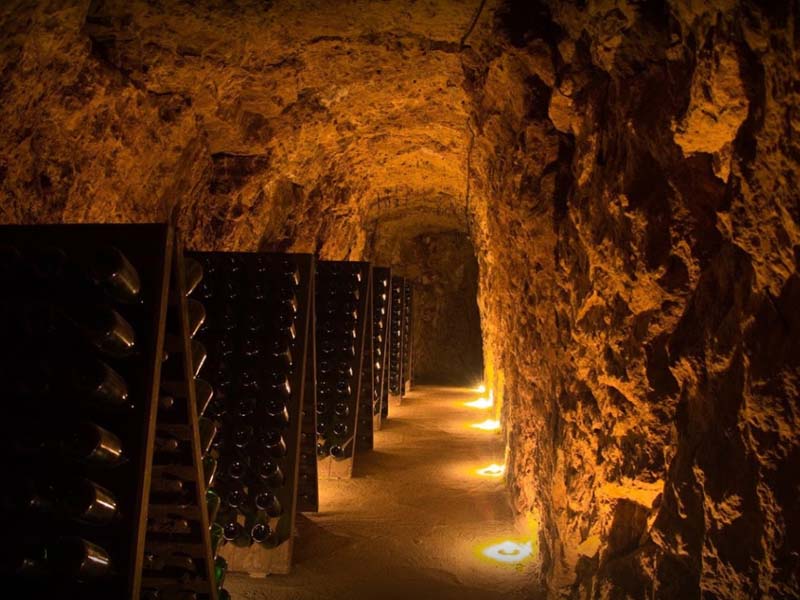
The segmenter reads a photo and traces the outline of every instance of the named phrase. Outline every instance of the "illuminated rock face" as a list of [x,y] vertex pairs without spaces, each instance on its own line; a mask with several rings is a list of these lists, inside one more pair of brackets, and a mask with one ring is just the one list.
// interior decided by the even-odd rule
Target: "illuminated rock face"
[[[501,402],[510,448],[508,476],[516,508],[538,514],[543,577],[555,597],[793,597],[799,595],[800,509],[798,503],[800,358],[800,236],[798,200],[798,80],[790,3],[678,2],[489,1],[470,30],[477,3],[440,0],[369,2],[208,2],[203,9],[180,3],[50,1],[2,3],[0,21],[6,40],[0,52],[0,221],[149,221],[175,217],[195,248],[318,251],[322,257],[392,260],[412,254],[413,240],[470,234],[477,258],[487,380]],[[451,261],[409,265],[410,274],[449,282]],[[419,310],[440,315],[434,303]]]

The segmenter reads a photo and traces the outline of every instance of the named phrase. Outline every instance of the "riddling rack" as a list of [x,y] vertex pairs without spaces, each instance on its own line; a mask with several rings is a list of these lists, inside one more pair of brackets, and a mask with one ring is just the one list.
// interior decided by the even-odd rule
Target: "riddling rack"
[[389,403],[396,405],[400,405],[404,393],[403,376],[403,326],[405,301],[404,286],[404,278],[397,276],[391,276],[390,327],[389,354]]
[[372,296],[373,336],[373,362],[375,370],[375,390],[373,412],[373,431],[381,430],[382,421],[388,414],[388,405],[389,325],[391,305],[391,292],[390,288],[391,270],[386,267],[373,267],[373,292]]
[[350,478],[352,474],[362,381],[362,358],[368,333],[367,325],[371,318],[367,313],[371,288],[371,269],[368,262],[319,261],[316,278],[317,380],[317,445],[319,476],[330,478]]
[[412,359],[413,355],[412,351],[413,347],[412,338],[412,326],[413,290],[411,282],[405,278],[403,288],[403,314],[402,337],[402,395],[406,394],[410,391],[412,384]]
[[[213,445],[219,456],[219,468],[213,487],[220,501],[215,524],[225,543],[220,550],[231,572],[243,572],[259,576],[270,573],[288,573],[291,566],[293,535],[297,504],[301,434],[306,378],[309,337],[314,335],[309,325],[314,263],[313,256],[257,253],[194,252],[190,255],[202,264],[206,276],[196,292],[206,305],[207,319],[198,336],[208,345],[208,378],[215,391],[215,397],[208,409],[209,416],[219,423],[220,432]],[[316,483],[307,482],[303,493],[316,503]]]
[[[177,287],[175,271],[182,268],[173,230],[168,225],[46,225],[0,227],[0,277],[7,283],[0,304],[0,333],[5,343],[0,352],[0,372],[15,410],[14,418],[3,421],[4,473],[15,484],[2,490],[2,515],[9,541],[0,552],[0,566],[7,594],[17,599],[55,597],[71,600],[166,598],[187,592],[197,599],[217,600],[204,503],[197,502],[204,491],[200,471],[196,412],[190,403],[182,421],[188,459],[182,480],[195,490],[182,501],[188,525],[195,534],[188,544],[177,539],[157,549],[162,558],[188,554],[191,562],[145,563],[145,535],[149,540],[159,518],[148,521],[148,499],[162,477],[152,465],[163,360],[170,361],[164,346],[169,292]],[[179,302],[175,311],[179,344],[187,349],[185,305]],[[185,369],[176,368],[175,383],[192,390]],[[193,577],[180,579],[183,565],[189,567]]]
[[185,260],[180,249],[175,251],[173,273],[170,282],[161,382],[158,402],[142,583],[142,598],[148,600],[162,600],[166,598],[229,598],[227,591],[222,588],[227,566],[223,558],[215,556],[216,544],[211,543],[209,508],[205,501],[214,495],[208,488],[213,481],[217,466],[215,456],[208,451],[216,431],[216,424],[201,415],[213,396],[213,390],[207,382],[197,378],[206,360],[206,348],[193,338],[205,321],[205,307],[195,300],[186,299],[203,277],[202,266],[190,259]]

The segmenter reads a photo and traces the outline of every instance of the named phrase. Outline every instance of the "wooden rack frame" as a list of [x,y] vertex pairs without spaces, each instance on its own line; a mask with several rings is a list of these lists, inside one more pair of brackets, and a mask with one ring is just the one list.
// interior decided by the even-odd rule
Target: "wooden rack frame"
[[[17,256],[29,274],[32,258],[41,276],[36,285],[27,285],[27,277],[16,277],[2,299],[4,315],[13,314],[23,322],[26,313],[47,323],[47,315],[67,314],[81,306],[104,305],[118,311],[134,330],[136,354],[123,358],[110,357],[96,351],[82,336],[62,335],[49,331],[13,341],[14,327],[4,321],[3,381],[19,394],[18,399],[36,402],[17,402],[20,413],[3,427],[3,443],[8,445],[6,474],[13,481],[22,481],[25,476],[87,478],[112,492],[120,508],[116,520],[104,527],[89,527],[59,517],[31,519],[29,514],[5,515],[9,538],[47,545],[57,536],[78,536],[98,545],[109,554],[113,570],[109,576],[79,583],[63,574],[57,577],[43,575],[23,582],[12,575],[4,588],[16,598],[57,597],[67,599],[96,600],[112,598],[140,599],[146,589],[185,589],[176,585],[176,578],[142,578],[151,484],[159,468],[152,466],[169,295],[180,285],[181,257],[172,228],[164,224],[126,225],[79,225],[0,226],[1,265],[9,276]],[[129,388],[130,408],[102,409],[87,402],[84,394],[66,392],[60,380],[56,403],[46,388],[34,386],[26,378],[40,361],[54,359],[74,361],[102,360],[121,376]],[[20,462],[18,453],[29,441],[25,434],[32,431],[41,437],[40,448],[59,447],[57,442],[76,420],[89,420],[119,437],[126,461],[112,468],[103,469],[67,460],[57,452],[37,451],[25,461],[25,473],[13,476]],[[92,284],[85,268],[96,260],[98,250],[108,247],[119,249],[135,268],[142,284],[138,303],[120,304]],[[216,600],[204,502],[198,502],[203,491],[201,477],[195,494],[184,507],[200,524],[198,535],[190,544],[198,575],[191,585],[199,598]],[[191,446],[192,465],[180,474],[190,479],[199,476],[197,420],[191,401],[183,430]],[[180,336],[187,349],[185,304],[178,307]],[[191,400],[192,385],[186,369],[183,383]],[[4,552],[1,567],[6,572],[9,555]]]

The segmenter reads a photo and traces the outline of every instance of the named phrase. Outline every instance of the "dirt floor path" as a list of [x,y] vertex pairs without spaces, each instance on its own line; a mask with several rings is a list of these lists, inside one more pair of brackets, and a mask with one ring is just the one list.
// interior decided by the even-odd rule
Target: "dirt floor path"
[[374,452],[358,457],[353,480],[320,482],[320,514],[300,515],[295,550],[295,565],[291,575],[256,579],[230,575],[225,585],[235,600],[530,600],[540,595],[534,591],[532,562],[513,565],[482,559],[480,549],[507,538],[519,540],[501,478],[479,477],[474,470],[492,463],[502,463],[503,451],[501,435],[468,427],[486,418],[486,412],[463,405],[480,395],[470,390],[457,388],[419,387],[404,399],[404,406],[392,407],[388,422],[376,436]]

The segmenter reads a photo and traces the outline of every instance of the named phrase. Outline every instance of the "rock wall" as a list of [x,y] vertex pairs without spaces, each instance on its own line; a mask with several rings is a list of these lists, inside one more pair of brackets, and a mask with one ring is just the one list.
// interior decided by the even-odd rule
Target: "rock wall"
[[[176,220],[193,248],[316,251],[322,258],[402,259],[435,289],[461,289],[455,263],[461,255],[469,272],[467,235],[477,254],[485,371],[503,414],[509,450],[508,483],[516,509],[539,520],[540,577],[555,598],[788,598],[800,596],[800,538],[799,267],[797,2],[653,0],[497,0],[469,3],[452,0],[164,2],[137,0],[10,0],[0,5],[0,222]],[[432,249],[449,248],[436,265],[424,248],[427,235]],[[445,302],[423,300],[424,314],[438,315]]]
[[489,374],[501,392],[510,448],[509,480],[519,511],[532,511],[540,518],[542,571],[553,595],[575,598],[791,598],[800,594],[798,475],[800,460],[798,276],[800,207],[796,186],[798,155],[797,3],[554,2],[512,2],[495,15],[507,44],[482,46],[483,64],[466,74],[476,96],[475,216],[480,227],[481,300]]

